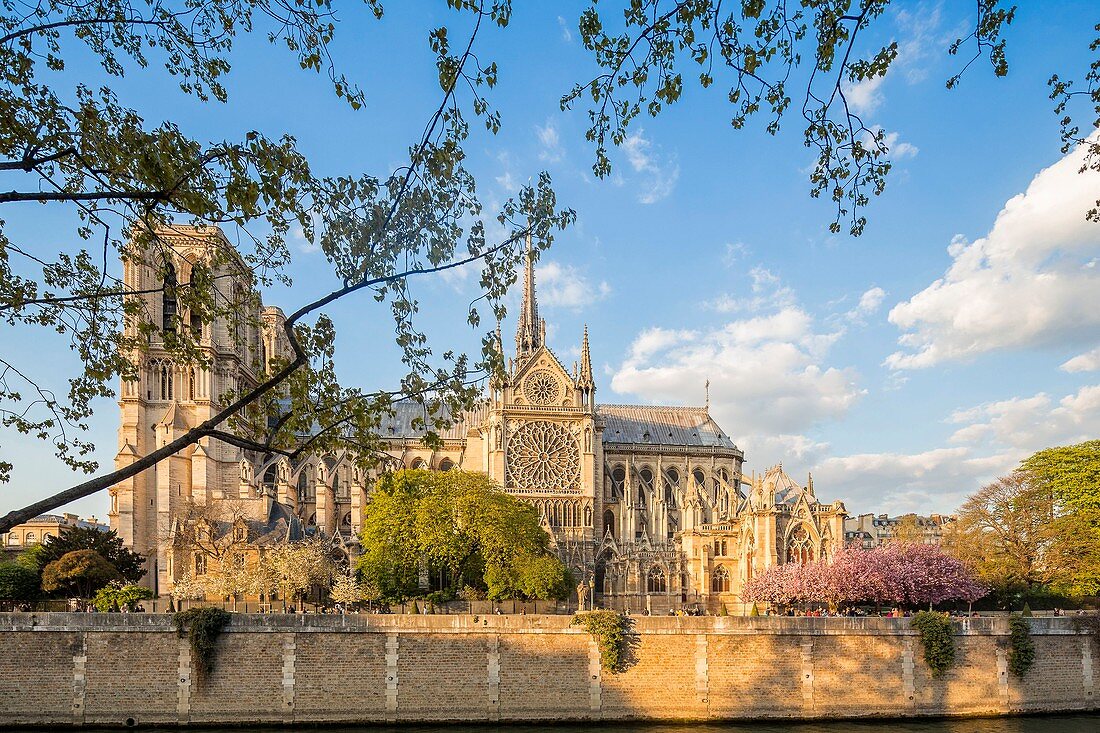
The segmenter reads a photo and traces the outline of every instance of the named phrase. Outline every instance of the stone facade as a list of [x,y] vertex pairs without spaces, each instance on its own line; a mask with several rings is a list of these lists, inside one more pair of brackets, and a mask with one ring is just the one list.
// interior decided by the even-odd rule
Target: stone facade
[[[399,402],[380,428],[391,467],[483,471],[509,492],[535,505],[560,557],[605,605],[659,613],[687,604],[715,612],[743,610],[739,592],[751,575],[777,563],[825,558],[843,543],[844,505],[817,501],[811,477],[801,486],[779,466],[751,478],[743,475],[744,454],[709,414],[709,408],[597,404],[588,329],[582,335],[579,362],[568,369],[546,344],[546,321],[539,316],[533,257],[529,252],[512,359],[504,376],[489,383],[484,400],[471,412],[453,416],[437,451],[423,444],[423,407],[411,402]],[[248,537],[273,542],[319,529],[351,557],[356,553],[356,538],[375,472],[362,472],[348,454],[314,455],[295,464],[280,456],[265,461],[215,439],[206,441],[112,489],[111,523],[130,546],[151,556],[150,579],[161,594],[186,572],[198,573],[200,560],[173,551],[181,520],[195,508],[232,500],[237,522]],[[239,323],[196,323],[159,292],[145,295],[144,311],[153,319],[175,318],[198,332],[211,364],[208,369],[178,368],[168,362],[155,338],[143,354],[140,380],[122,383],[118,465],[122,466],[217,412],[219,395],[231,386],[256,384],[271,355],[286,353],[281,311],[240,295],[251,285],[228,266],[219,282],[226,295],[254,310]],[[164,237],[175,257],[161,268],[183,281],[196,257],[230,246],[217,229],[176,228]],[[150,265],[126,265],[126,285],[148,290],[159,275]]]
[[105,532],[110,529],[107,525],[102,523],[94,516],[84,519],[74,514],[65,513],[63,514],[43,514],[12,528],[8,533],[4,541],[5,547],[10,551],[20,551],[26,547],[45,542],[48,538],[57,537],[69,527],[78,527],[86,529],[94,529]]
[[844,520],[845,545],[869,549],[900,540],[938,546],[942,545],[946,534],[957,519],[956,515],[934,514],[924,516],[912,514],[891,517],[885,514],[861,514],[856,516],[848,517]]
[[1078,633],[1071,618],[1029,619],[1036,648],[1036,664],[1022,679],[1007,672],[1008,619],[968,619],[955,623],[956,663],[940,678],[932,678],[923,660],[920,644],[907,619],[755,617],[635,617],[636,644],[631,665],[619,674],[602,670],[595,640],[561,616],[236,616],[217,643],[214,672],[206,679],[196,678],[188,640],[177,635],[170,616],[147,614],[0,614],[0,726],[142,726],[417,722],[448,721],[808,719],[980,715],[1096,709],[1095,637]]

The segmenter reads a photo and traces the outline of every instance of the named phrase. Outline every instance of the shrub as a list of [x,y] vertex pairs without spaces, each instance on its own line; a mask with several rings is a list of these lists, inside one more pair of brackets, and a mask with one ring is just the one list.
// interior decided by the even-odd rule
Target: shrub
[[1033,616],[1032,610],[1029,604],[1025,602],[1022,609],[1021,614],[1022,617],[1029,618]]
[[0,599],[24,601],[33,599],[38,595],[39,585],[39,577],[34,571],[13,562],[0,563]]
[[105,612],[126,610],[135,611],[140,601],[152,599],[154,595],[151,589],[134,584],[123,585],[120,581],[113,581],[98,591],[93,598],[93,604],[98,611]]
[[955,648],[951,622],[946,615],[937,612],[923,611],[914,615],[911,620],[911,626],[918,631],[923,650],[923,657],[933,677],[938,677],[951,667],[955,659]]
[[1008,658],[1009,669],[1013,675],[1020,678],[1024,677],[1033,664],[1035,656],[1035,646],[1031,636],[1030,624],[1022,617],[1012,616],[1009,622],[1010,630]]
[[753,603],[751,607],[750,611],[748,615],[751,616],[758,616],[760,615],[758,607],[756,603]]
[[46,565],[42,573],[41,588],[47,592],[75,593],[82,598],[90,598],[93,593],[113,580],[118,580],[122,577],[116,568],[95,550],[85,549],[68,552],[59,559]]
[[197,679],[201,683],[213,671],[217,638],[230,620],[232,614],[219,608],[207,607],[199,607],[177,612],[175,618],[176,627],[181,636],[186,632],[189,638]]
[[572,626],[581,626],[596,639],[600,654],[602,668],[612,673],[623,671],[627,665],[627,659],[630,646],[630,619],[621,613],[609,610],[597,610],[575,614],[571,622]]

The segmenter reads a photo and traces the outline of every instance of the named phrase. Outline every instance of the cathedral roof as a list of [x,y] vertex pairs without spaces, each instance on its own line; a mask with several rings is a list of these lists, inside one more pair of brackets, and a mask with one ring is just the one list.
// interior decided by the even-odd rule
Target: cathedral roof
[[[379,430],[379,434],[382,439],[421,438],[426,434],[429,417],[429,412],[425,406],[412,400],[401,400],[391,404],[394,415],[383,417]],[[466,422],[467,415],[461,415],[453,421],[452,426],[441,431],[440,437],[444,439],[465,439],[468,429]],[[414,421],[418,419],[426,424],[414,427]],[[443,414],[449,418],[452,413],[444,407]]]
[[803,487],[793,480],[783,469],[781,464],[768,469],[761,480],[761,484],[764,492],[773,491],[775,504],[794,505],[804,493],[810,503],[816,503],[816,498]]
[[736,450],[736,446],[730,438],[711,417],[705,407],[638,406],[630,405],[597,405],[597,412],[604,422],[603,442],[623,444],[645,444],[692,447],[715,447]]

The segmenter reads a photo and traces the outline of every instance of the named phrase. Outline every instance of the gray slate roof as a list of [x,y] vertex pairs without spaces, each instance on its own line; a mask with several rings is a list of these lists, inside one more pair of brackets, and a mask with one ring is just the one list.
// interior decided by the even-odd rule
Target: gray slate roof
[[[395,415],[384,417],[379,430],[379,434],[383,439],[422,438],[428,430],[424,426],[414,427],[413,423],[416,418],[420,418],[423,422],[428,422],[428,412],[424,406],[412,400],[403,400],[392,403]],[[464,416],[460,416],[451,427],[441,432],[442,439],[465,439],[468,428],[464,420]],[[444,415],[450,416],[449,410],[444,409]]]
[[[654,445],[685,447],[710,447],[737,450],[735,444],[703,407],[640,406],[630,405],[597,405],[597,412],[605,424],[603,443]],[[423,427],[414,428],[413,421],[417,418],[425,419],[427,415],[424,407],[416,402],[405,400],[393,403],[394,416],[383,419],[379,434],[383,439],[422,438],[426,431]],[[457,418],[452,427],[442,432],[443,439],[465,439],[472,417],[467,415]]]
[[626,405],[597,405],[597,411],[605,423],[603,443],[645,444],[686,447],[712,447],[737,449],[732,440],[710,416],[706,408],[697,407],[644,406]]

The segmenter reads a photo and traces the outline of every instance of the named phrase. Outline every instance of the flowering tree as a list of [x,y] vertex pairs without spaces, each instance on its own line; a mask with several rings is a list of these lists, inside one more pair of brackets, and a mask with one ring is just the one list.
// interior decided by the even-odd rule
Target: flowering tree
[[788,564],[772,566],[745,585],[744,600],[752,602],[766,602],[781,606],[803,603],[825,603],[835,607],[859,602],[890,603],[913,607],[934,604],[950,600],[974,601],[985,595],[988,590],[977,582],[966,565],[934,546],[896,543],[869,550],[850,548],[839,551],[830,563]]
[[359,582],[353,571],[337,574],[328,594],[331,600],[346,607],[367,600],[374,600],[378,594],[369,585]]
[[206,591],[205,584],[202,579],[195,577],[189,570],[176,579],[171,592],[171,597],[177,602],[185,600],[204,600],[206,596]]
[[262,592],[278,592],[285,605],[288,600],[294,601],[315,586],[329,587],[336,571],[328,544],[322,535],[318,534],[299,541],[270,549],[262,557],[256,584]]

